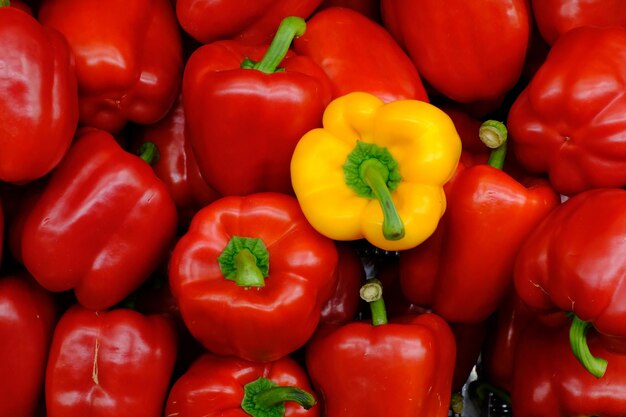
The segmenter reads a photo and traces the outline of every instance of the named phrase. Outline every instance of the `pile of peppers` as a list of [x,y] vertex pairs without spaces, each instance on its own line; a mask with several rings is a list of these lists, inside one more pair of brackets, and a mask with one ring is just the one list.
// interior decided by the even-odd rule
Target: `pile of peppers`
[[0,0],[0,417],[206,417],[210,416],[423,417],[625,417],[626,413],[626,2],[619,0],[262,0],[247,2],[228,0]]

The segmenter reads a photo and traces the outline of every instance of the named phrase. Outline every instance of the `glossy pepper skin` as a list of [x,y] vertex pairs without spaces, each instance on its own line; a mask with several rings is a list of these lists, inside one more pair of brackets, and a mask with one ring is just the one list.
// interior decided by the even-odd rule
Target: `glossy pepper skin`
[[21,228],[21,255],[23,264],[43,287],[54,292],[73,289],[78,301],[84,306],[95,310],[108,308],[119,302],[139,286],[158,265],[174,237],[177,221],[176,208],[163,183],[159,181],[146,161],[123,150],[110,133],[95,129],[82,129],[65,158],[55,171],[27,215]]
[[131,2],[120,0],[101,2],[97,0],[86,0],[78,2],[71,0],[44,0],[39,8],[38,19],[43,25],[57,29],[68,41],[76,62],[76,72],[78,81],[80,125],[94,127],[114,133],[119,131],[129,121],[140,124],[151,124],[162,118],[171,107],[179,92],[183,67],[182,42],[174,11],[168,0],[139,0]]
[[[187,123],[187,134],[204,180],[222,195],[243,195],[267,191],[293,193],[289,176],[289,163],[294,147],[302,135],[311,129],[320,126],[323,112],[331,97],[330,84],[324,72],[309,58],[291,53],[287,49],[292,39],[304,30],[305,22],[291,17],[278,32],[274,49],[264,46],[247,46],[240,42],[222,41],[205,45],[197,49],[188,60],[183,77],[183,105]],[[240,68],[246,59],[263,63],[262,68]]]
[[603,378],[598,379],[585,371],[571,354],[567,340],[568,326],[554,327],[533,324],[520,336],[514,360],[511,400],[512,414],[517,417],[561,417],[576,416],[621,417],[626,409],[626,356],[607,349],[594,331],[590,331],[588,338],[591,351],[596,355],[606,357],[611,362]]
[[347,323],[353,320],[357,315],[360,305],[359,289],[365,280],[365,269],[356,249],[349,245],[343,242],[337,242],[338,262],[336,270],[336,286],[331,297],[327,301],[324,305],[321,311],[321,318],[320,323]]
[[513,150],[521,165],[530,171],[547,174],[554,187],[559,193],[570,196],[590,188],[621,187],[626,184],[626,142],[624,138],[626,124],[621,116],[626,105],[622,87],[626,80],[626,27],[599,28],[587,26],[571,30],[558,39],[528,85],[517,97],[510,110],[507,123],[511,136]]
[[206,184],[200,173],[196,160],[185,133],[185,117],[180,96],[168,114],[157,123],[140,127],[136,133],[131,138],[132,143],[131,147],[136,153],[140,152],[142,144],[149,142],[155,144],[158,154],[156,160],[151,165],[156,175],[166,186],[178,210],[181,226],[186,227],[195,213],[200,209],[219,198],[219,194]]
[[195,39],[204,44],[225,40],[234,40],[249,44],[261,45],[270,42],[282,19],[288,16],[296,16],[306,20],[320,4],[322,0],[258,0],[233,2],[232,0],[176,0],[176,15],[181,27]]
[[557,312],[545,314],[538,314],[521,300],[514,288],[511,288],[496,312],[489,318],[485,341],[481,354],[481,361],[484,379],[490,385],[510,394],[512,389],[516,351],[518,343],[528,326],[546,326],[554,328],[565,325],[569,319],[561,312]]
[[278,193],[258,193],[243,197],[235,196],[223,197],[198,212],[185,235],[178,241],[171,257],[169,271],[170,286],[189,330],[209,351],[224,355],[235,355],[247,360],[265,362],[275,360],[303,346],[312,334],[320,320],[321,308],[330,297],[336,285],[337,250],[334,242],[315,231],[308,223],[294,197]]
[[429,100],[420,76],[411,60],[384,27],[354,10],[341,7],[330,7],[314,14],[307,22],[306,32],[294,41],[293,49],[299,54],[308,56],[322,68],[331,80],[334,98],[356,91],[368,92],[375,95],[385,102],[403,99]]
[[[268,379],[278,386],[285,387],[295,387],[310,394],[312,390],[306,373],[302,366],[289,356],[282,357],[273,362],[263,363],[247,361],[233,356],[221,356],[210,353],[205,353],[196,360],[191,366],[174,384],[169,394],[165,408],[165,416],[206,417],[217,417],[221,416],[240,417],[250,417],[248,413],[242,409],[242,402],[244,398],[246,385],[252,383],[260,378]],[[291,417],[300,416],[317,417],[319,413],[319,406],[306,409],[296,402],[289,400],[284,403],[284,413],[272,414],[266,416]]]
[[[596,327],[607,346],[620,352],[626,351],[626,299],[623,270],[626,266],[624,259],[626,223],[623,212],[626,207],[626,189],[596,189],[581,193],[567,200],[549,214],[528,238],[520,250],[516,259],[514,274],[515,287],[521,299],[536,312],[564,311],[573,313],[572,331],[578,330],[578,337],[584,339],[584,332],[590,326]],[[573,341],[574,353],[591,372],[600,378],[607,364],[585,354],[584,350]]]
[[306,366],[313,384],[320,396],[319,401],[324,417],[343,417],[348,409],[352,415],[367,417],[390,415],[399,417],[420,416],[442,417],[448,415],[456,347],[453,334],[445,321],[435,314],[428,313],[420,315],[409,315],[381,322],[377,318],[370,321],[358,321],[319,332],[307,345],[305,354]]
[[0,36],[4,40],[0,46],[0,127],[0,181],[22,184],[44,176],[56,166],[70,147],[78,122],[78,102],[77,83],[73,60],[68,43],[61,34],[52,29],[44,27],[29,14],[14,7],[0,6]]
[[520,183],[503,170],[504,156],[495,152],[506,152],[501,148],[491,154],[501,159],[491,159],[486,163],[471,166],[459,172],[446,187],[447,209],[435,233],[423,244],[400,254],[400,281],[406,297],[415,304],[430,308],[450,322],[459,323],[480,323],[494,313],[513,284],[513,268],[517,253],[527,237],[548,214],[561,202],[559,196],[545,179],[531,178]]
[[33,417],[38,401],[43,397],[45,372],[48,354],[57,317],[57,306],[51,293],[44,290],[28,275],[6,275],[0,278],[0,343],[0,394],[0,415],[16,417]]
[[422,77],[440,93],[456,102],[467,103],[498,99],[507,93],[519,80],[528,46],[531,23],[529,6],[526,0],[492,0],[477,2],[458,0],[444,2],[437,0],[381,0],[382,18],[386,28],[409,53]]
[[322,0],[322,1],[319,7],[316,11],[316,13],[327,8],[336,7],[342,7],[357,11],[363,15],[376,22],[380,22],[380,0]]
[[485,380],[490,384],[509,393],[511,392],[512,385],[515,350],[521,335],[529,323],[533,323],[534,312],[521,300],[513,288],[508,293],[494,314],[490,317],[486,336],[481,358]]
[[46,405],[48,417],[83,417],[87,415],[101,417],[114,415],[122,417],[161,417],[176,356],[176,334],[170,319],[160,315],[146,316],[129,309],[116,309],[104,311],[95,311],[76,305],[65,312],[59,321],[54,333],[47,366],[45,387],[46,391]]
[[450,118],[442,111],[428,103],[417,100],[402,100],[386,103],[370,93],[354,92],[338,98],[329,104],[324,114],[322,128],[313,129],[301,138],[294,151],[291,162],[291,178],[296,196],[309,222],[321,233],[335,240],[346,241],[364,238],[376,247],[385,250],[402,250],[414,247],[422,242],[433,233],[446,207],[443,185],[453,176],[461,153],[461,141]]
[[572,29],[583,26],[626,26],[626,3],[619,0],[531,0],[535,23],[543,39],[551,46],[563,33]]
[[0,199],[0,266],[2,263],[3,254],[4,250],[5,230],[5,225],[4,212],[2,202]]

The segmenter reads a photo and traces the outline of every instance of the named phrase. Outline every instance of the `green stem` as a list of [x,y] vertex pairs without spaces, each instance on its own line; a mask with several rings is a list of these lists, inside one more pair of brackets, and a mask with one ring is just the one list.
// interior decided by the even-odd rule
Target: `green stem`
[[251,68],[267,73],[273,73],[277,71],[278,66],[288,52],[294,38],[303,35],[306,29],[306,23],[301,17],[291,16],[283,19],[277,31],[275,36],[261,61],[255,64]]
[[256,64],[255,62],[250,59],[246,57],[242,63],[240,64],[240,68],[245,69],[254,69],[254,67]]
[[388,240],[398,240],[404,237],[405,231],[403,222],[399,215],[386,181],[387,175],[387,170],[379,160],[371,158],[363,162],[360,167],[360,175],[365,183],[369,186],[380,204],[383,214],[383,235]]
[[454,413],[458,415],[462,414],[464,406],[464,400],[463,395],[457,392],[452,394],[450,403],[450,407]]
[[157,162],[159,158],[159,154],[157,146],[151,142],[144,142],[140,147],[137,152],[138,156],[150,165],[152,165]]
[[300,388],[292,386],[277,386],[257,394],[256,399],[259,405],[263,407],[268,407],[289,401],[297,403],[307,410],[313,407],[316,403],[316,401],[312,394]]
[[484,404],[489,394],[490,393],[494,394],[500,400],[509,405],[511,404],[510,394],[504,390],[498,387],[486,382],[477,383],[472,387],[481,404]]
[[0,7],[6,7],[10,6],[10,0],[0,0]]
[[501,122],[493,120],[486,120],[481,126],[479,130],[479,136],[482,142],[488,147],[492,149],[487,163],[493,167],[502,170],[504,165],[507,149],[507,144],[508,132],[506,126]]
[[249,383],[244,386],[244,395],[241,406],[245,412],[254,417],[283,417],[285,414],[285,402],[296,402],[307,410],[315,405],[316,401],[312,394],[298,387],[292,386],[280,386],[265,377],[260,377],[254,381]]
[[382,287],[382,283],[376,279],[372,278],[367,280],[360,290],[360,297],[369,304],[372,318],[372,325],[376,326],[383,325],[388,323],[386,309],[382,295],[383,290]]
[[269,253],[262,240],[258,238],[253,238],[233,236],[217,259],[221,271],[225,278],[235,281],[236,285],[247,287],[263,287],[265,283],[264,279],[269,275]]
[[235,283],[240,286],[249,287],[263,287],[265,283],[264,275],[257,265],[257,260],[253,253],[247,249],[242,249],[235,257],[235,264],[237,272],[235,279]]
[[570,344],[574,355],[587,371],[589,372],[597,378],[600,378],[605,374],[607,363],[606,359],[594,357],[591,353],[588,346],[586,335],[587,330],[591,327],[591,324],[582,320],[574,315],[571,323],[569,336],[570,338]]

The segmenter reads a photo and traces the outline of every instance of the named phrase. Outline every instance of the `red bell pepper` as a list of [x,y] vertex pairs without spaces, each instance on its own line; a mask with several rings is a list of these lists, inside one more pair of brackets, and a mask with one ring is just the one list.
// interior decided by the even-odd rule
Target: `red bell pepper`
[[607,349],[594,331],[590,331],[588,338],[590,349],[597,355],[608,358],[610,364],[604,377],[600,379],[595,378],[583,369],[569,351],[567,326],[556,327],[534,324],[528,326],[525,332],[520,335],[514,360],[511,400],[512,415],[516,417],[559,417],[576,416],[621,417],[626,409],[626,356]]
[[15,7],[7,7],[6,2],[0,2],[0,37],[4,40],[0,45],[0,128],[0,182],[24,183],[45,176],[57,165],[70,147],[78,122],[78,98],[76,77],[70,49],[66,40],[57,31],[43,27],[34,17]]
[[317,12],[324,9],[332,7],[342,7],[351,9],[356,11],[376,22],[380,22],[380,0],[323,0],[316,11]]
[[[364,299],[371,301],[372,321],[357,321],[338,327],[334,326],[319,332],[308,342],[305,354],[306,366],[313,384],[320,396],[319,400],[323,415],[327,417],[346,416],[346,409],[353,415],[364,417],[390,415],[397,417],[419,416],[440,417],[447,416],[451,397],[451,387],[455,356],[455,345],[454,336],[446,322],[436,314],[408,315],[387,322],[383,298],[372,301],[370,293],[372,281],[365,284]],[[375,291],[380,298],[380,286]]]
[[268,417],[299,416],[318,417],[320,408],[315,406],[315,402],[306,372],[295,360],[287,356],[268,363],[251,362],[232,356],[220,356],[210,353],[206,353],[197,359],[185,373],[175,382],[169,394],[165,409],[165,416],[206,417],[218,417],[222,416],[239,417]]
[[322,0],[259,0],[240,2],[235,2],[224,0],[177,0],[176,5],[176,14],[181,27],[190,35],[201,43],[205,44],[228,39],[240,41],[249,44],[265,44],[271,40],[282,19],[288,16],[295,16],[305,19],[318,7]]
[[532,8],[536,25],[544,40],[551,45],[564,33],[572,29],[583,26],[626,26],[626,4],[621,0],[587,0],[574,2],[566,0],[531,0]]
[[306,31],[302,36],[294,40],[294,50],[299,54],[307,56],[317,63],[326,73],[332,84],[334,98],[356,91],[364,91],[375,95],[385,102],[404,99],[429,100],[419,74],[412,61],[383,26],[350,9],[339,7],[332,7],[315,13],[307,22]]
[[178,209],[179,221],[182,226],[186,227],[195,213],[202,208],[218,198],[219,194],[206,184],[201,175],[193,153],[185,134],[185,117],[180,96],[170,111],[165,117],[155,124],[142,126],[131,137],[131,148],[140,153],[141,145],[147,142],[152,143],[157,147],[158,157],[151,165],[158,178],[166,185],[167,189]]
[[484,379],[491,385],[506,392],[510,393],[512,388],[513,366],[516,346],[521,335],[529,322],[533,322],[534,313],[519,297],[513,288],[489,320],[489,325],[481,358],[481,364],[484,374]]
[[449,323],[455,338],[456,352],[454,371],[452,381],[452,393],[461,393],[473,370],[479,359],[485,339],[487,331],[487,321],[469,324],[461,323]]
[[151,124],[164,117],[178,95],[183,67],[182,42],[174,11],[168,0],[109,0],[105,2],[98,0],[48,0],[41,3],[38,18],[42,25],[55,28],[65,36],[72,50],[76,64],[76,74],[78,79],[80,124],[117,133],[129,121],[141,124]]
[[307,57],[287,53],[293,37],[303,34],[305,23],[300,18],[291,17],[284,20],[271,46],[247,46],[241,43],[222,41],[202,46],[193,53],[187,62],[183,79],[183,105],[187,123],[186,132],[204,180],[222,195],[243,195],[265,191],[293,193],[290,176],[290,163],[294,148],[304,133],[321,125],[323,111],[331,99],[330,84],[322,69]]
[[[454,335],[456,348],[456,356],[454,362],[454,369],[451,388],[453,392],[460,392],[477,362],[486,332],[486,322],[471,324],[448,323]],[[387,315],[391,319],[408,315],[415,315],[427,313],[428,309],[412,303],[405,296],[400,285],[399,272],[399,256],[384,256],[385,259],[378,261],[373,274],[383,284]]]
[[452,120],[462,142],[463,154],[462,152],[460,164],[466,167],[472,166],[481,163],[486,163],[490,155],[490,150],[480,138],[480,129],[483,122],[478,118],[472,115],[465,110],[455,106],[443,104],[439,106]]
[[4,212],[1,199],[0,200],[0,265],[2,264],[2,260],[4,251],[5,230],[4,223]]
[[48,352],[57,318],[57,306],[51,294],[39,286],[31,277],[18,275],[0,277],[0,349],[0,415],[15,417],[33,417],[38,401],[43,397],[44,381]]
[[498,99],[514,87],[520,77],[528,47],[531,24],[529,5],[526,0],[489,0],[469,2],[464,0],[445,1],[437,0],[381,0],[382,18],[385,26],[410,55],[423,79],[438,91],[452,100],[464,103]]
[[502,147],[494,150],[489,163],[474,165],[459,172],[446,189],[447,209],[433,236],[421,245],[400,254],[400,281],[406,297],[414,303],[429,308],[449,321],[457,323],[478,323],[484,321],[495,311],[513,283],[512,278],[514,261],[520,246],[541,220],[560,203],[559,197],[546,180],[533,178],[522,184],[502,170],[506,143]]
[[336,286],[337,249],[334,241],[316,232],[305,218],[295,197],[278,193],[259,193],[251,195],[223,197],[198,212],[185,235],[178,241],[171,257],[169,275],[171,288],[189,330],[207,349],[218,354],[238,356],[246,360],[264,362],[275,360],[302,347],[311,336],[320,320],[321,310]]
[[597,189],[583,192],[567,200],[546,217],[527,239],[516,258],[514,274],[515,287],[521,299],[537,312],[564,311],[573,313],[571,341],[574,354],[588,371],[600,378],[606,369],[606,361],[601,358],[595,358],[589,353],[584,340],[587,329],[592,326],[598,330],[607,346],[622,353],[626,352],[626,282],[624,272],[626,268],[626,241],[622,238],[626,233],[626,220],[623,215],[626,205],[626,189]]
[[8,1],[10,7],[13,7],[23,11],[32,16],[33,14],[33,10],[30,4],[22,1],[16,0],[3,0],[6,2]]
[[531,172],[547,173],[555,189],[561,194],[572,195],[591,188],[626,186],[626,125],[620,117],[626,107],[626,96],[622,93],[626,78],[626,28],[620,27],[603,28],[586,26],[569,31],[554,44],[547,57],[526,88],[517,96],[510,110],[507,124],[510,131],[513,151],[522,165]]
[[123,150],[109,133],[95,129],[82,129],[66,156],[52,174],[43,191],[27,214],[21,229],[21,255],[23,264],[43,287],[51,291],[64,291],[73,289],[79,302],[87,308],[102,309],[110,307],[119,302],[139,286],[157,266],[161,257],[166,253],[176,230],[177,219],[176,208],[163,183],[159,181],[149,165],[139,157]]
[[511,288],[496,312],[489,318],[487,332],[481,354],[479,384],[486,384],[488,389],[492,390],[497,394],[505,393],[508,397],[512,388],[513,370],[515,354],[518,342],[528,326],[537,325],[544,325],[555,327],[563,325],[569,319],[561,312],[538,315],[521,300],[514,288]]
[[49,177],[45,177],[41,180],[37,180],[24,185],[16,186],[5,184],[0,191],[0,197],[2,200],[2,207],[4,219],[4,244],[7,257],[10,261],[15,261],[19,264],[22,264],[21,245],[22,232],[25,219],[39,197]]
[[117,309],[106,311],[94,311],[75,305],[66,311],[60,319],[54,332],[46,373],[45,392],[48,417],[118,416],[123,417],[161,417],[176,356],[176,333],[170,320],[162,315],[146,316],[129,309]]
[[176,362],[172,376],[176,378],[186,371],[193,361],[207,350],[192,336],[182,318],[179,307],[169,287],[168,270],[168,265],[171,253],[176,243],[176,239],[170,243],[169,252],[163,255],[157,268],[141,286],[122,302],[122,306],[132,309],[145,315],[164,315],[171,319],[175,326],[177,333],[177,353]]
[[353,320],[357,316],[360,305],[359,289],[365,280],[365,270],[361,260],[356,250],[351,245],[344,242],[336,242],[338,255],[338,264],[336,270],[337,277],[335,278],[336,286],[333,293],[326,303],[322,306],[320,323],[347,323]]

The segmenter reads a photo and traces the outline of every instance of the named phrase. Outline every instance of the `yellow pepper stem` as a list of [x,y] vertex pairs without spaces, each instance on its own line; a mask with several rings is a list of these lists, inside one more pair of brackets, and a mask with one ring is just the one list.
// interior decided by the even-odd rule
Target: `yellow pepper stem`
[[360,167],[360,174],[362,179],[371,189],[379,203],[383,212],[383,234],[386,239],[391,240],[398,240],[404,237],[405,231],[403,222],[399,215],[386,182],[387,173],[387,169],[379,160],[372,158],[364,161]]

